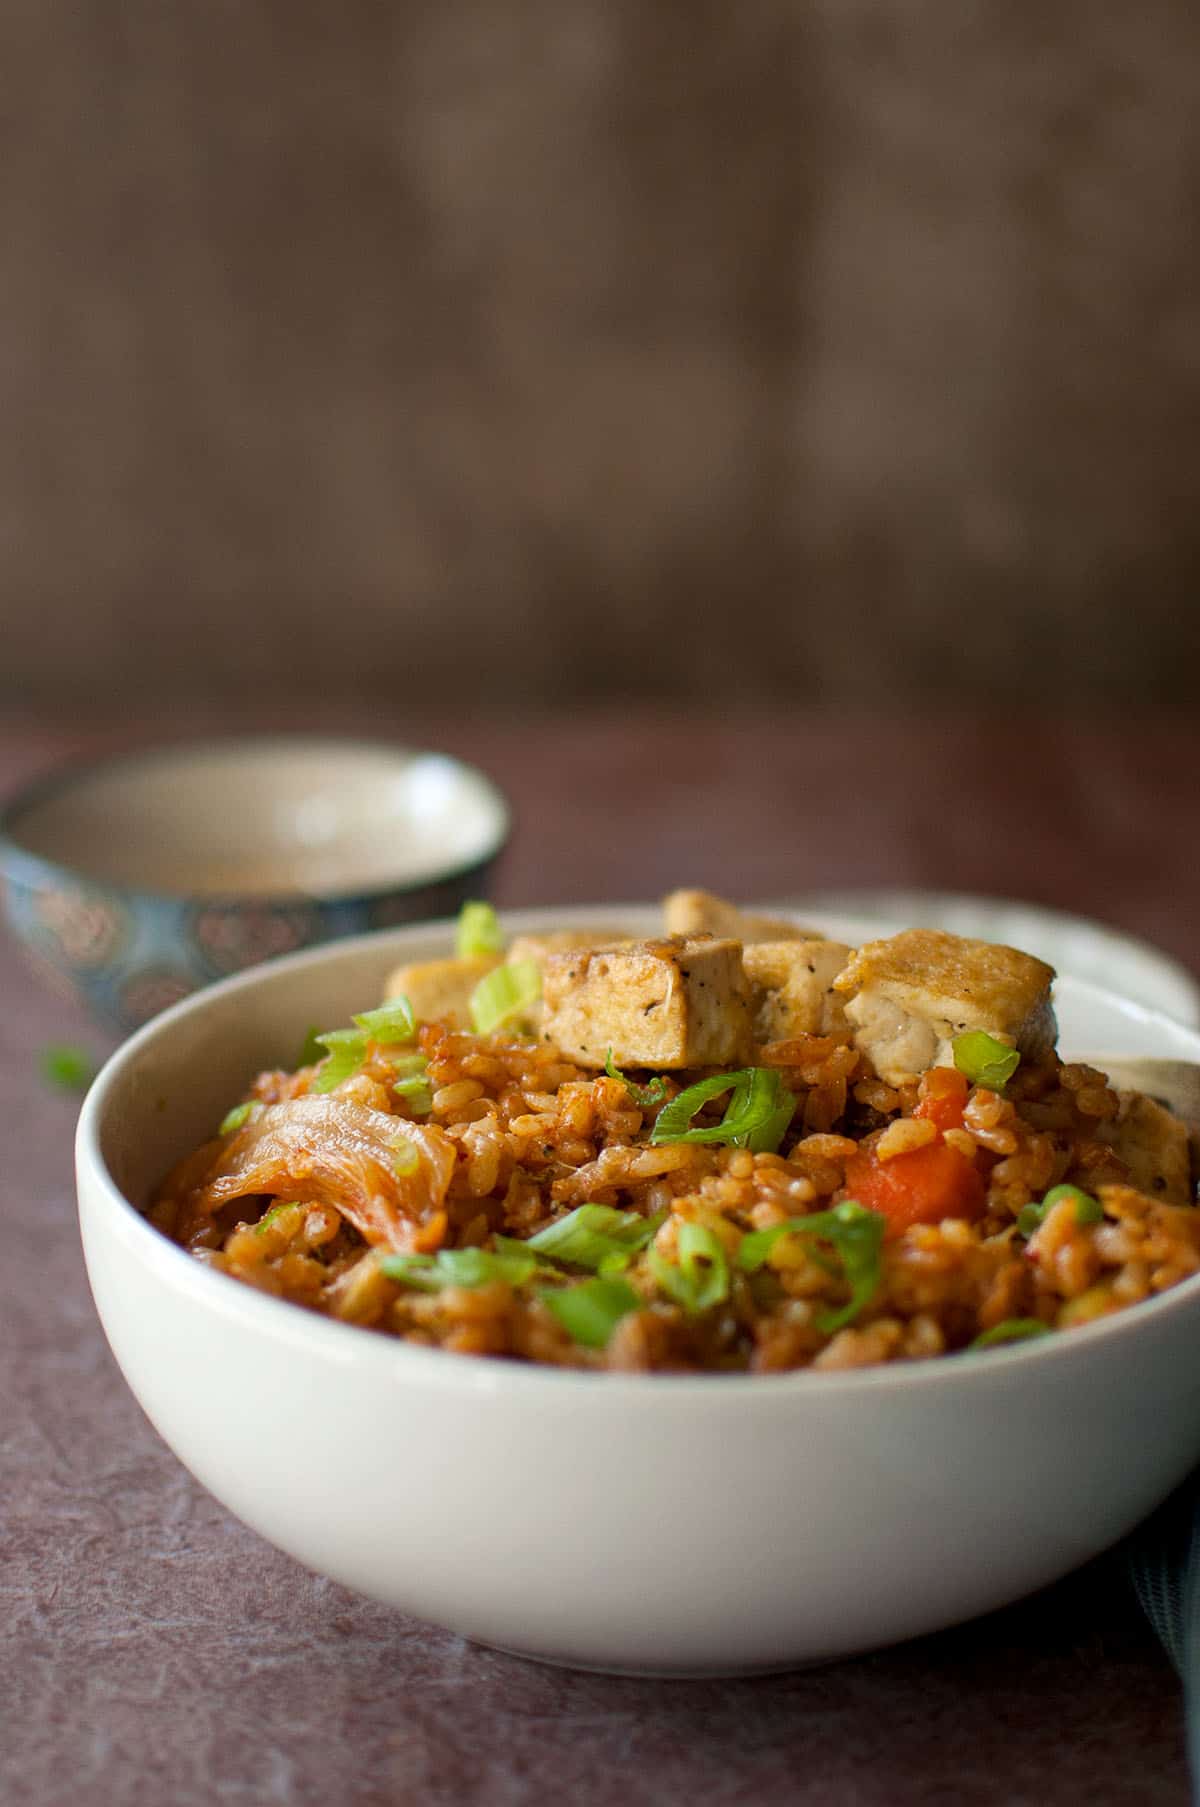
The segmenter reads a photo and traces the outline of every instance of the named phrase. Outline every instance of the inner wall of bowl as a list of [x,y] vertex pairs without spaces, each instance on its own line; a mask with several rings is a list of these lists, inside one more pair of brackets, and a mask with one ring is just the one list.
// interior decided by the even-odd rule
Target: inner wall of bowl
[[281,741],[162,750],[75,775],[33,802],[10,827],[11,836],[32,853],[106,884],[172,895],[269,894],[347,894],[421,882],[486,857],[503,837],[504,806],[481,775],[445,756],[352,745]]

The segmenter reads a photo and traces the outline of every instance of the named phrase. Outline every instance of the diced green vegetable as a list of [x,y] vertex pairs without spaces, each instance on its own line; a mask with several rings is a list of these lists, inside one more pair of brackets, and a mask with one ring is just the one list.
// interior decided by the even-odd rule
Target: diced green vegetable
[[396,1080],[391,1088],[397,1095],[405,1098],[415,1115],[421,1116],[428,1115],[432,1109],[433,1093],[428,1078],[418,1075]]
[[615,1064],[611,1047],[608,1048],[605,1069],[609,1077],[619,1081],[624,1085],[638,1108],[649,1109],[661,1102],[668,1092],[670,1083],[661,1075],[653,1078],[647,1086],[642,1086],[624,1075]]
[[475,987],[469,1000],[473,1027],[476,1033],[483,1035],[521,1019],[541,996],[541,973],[536,961],[521,960],[501,965],[483,977]]
[[388,1060],[396,1075],[391,1084],[394,1092],[407,1100],[416,1115],[427,1115],[432,1108],[433,1095],[431,1083],[428,1078],[428,1059],[423,1053],[409,1053],[398,1055],[389,1055]]
[[1028,1318],[1014,1318],[1004,1320],[977,1336],[967,1347],[972,1351],[1040,1337],[1052,1334],[1050,1328],[1040,1320]]
[[314,1092],[327,1093],[360,1071],[367,1057],[369,1046],[389,1047],[411,1041],[416,1031],[415,1017],[408,999],[400,995],[377,1009],[357,1014],[353,1018],[356,1027],[318,1033],[311,1039],[326,1052],[320,1070],[311,1085]]
[[468,958],[502,952],[504,944],[503,936],[494,908],[485,902],[469,901],[463,905],[459,915],[456,936],[456,951],[459,957]]
[[69,1044],[54,1044],[41,1049],[40,1060],[42,1075],[48,1083],[66,1091],[86,1091],[95,1075],[96,1063],[86,1050]]
[[476,1247],[440,1251],[436,1254],[392,1254],[383,1256],[379,1262],[380,1271],[387,1277],[422,1291],[435,1292],[447,1287],[476,1288],[501,1280],[513,1286],[519,1286],[532,1277],[539,1267],[536,1256],[524,1252],[520,1244],[500,1251],[489,1251]]
[[708,1227],[689,1222],[680,1225],[677,1240],[679,1263],[671,1263],[652,1249],[646,1256],[647,1265],[659,1289],[690,1315],[698,1315],[724,1302],[729,1297],[730,1277],[726,1252],[719,1238]]
[[269,1208],[254,1226],[254,1234],[262,1234],[284,1212],[295,1208],[298,1201],[280,1201]]
[[1018,1068],[1021,1057],[1017,1050],[982,1031],[966,1032],[954,1038],[952,1045],[954,1064],[970,1083],[1001,1093]]
[[789,1234],[802,1234],[831,1245],[840,1260],[844,1278],[850,1289],[850,1298],[842,1308],[821,1314],[814,1321],[822,1334],[831,1334],[854,1320],[875,1295],[882,1280],[881,1250],[886,1224],[885,1216],[862,1206],[857,1200],[846,1200],[827,1211],[746,1234],[739,1245],[737,1260],[741,1270],[752,1273],[764,1265],[779,1239]]
[[366,1058],[368,1037],[363,1029],[342,1029],[323,1033],[316,1038],[327,1053],[312,1083],[312,1091],[325,1094],[359,1072]]
[[321,1032],[318,1026],[309,1026],[296,1063],[298,1068],[314,1065],[324,1057],[324,1051],[321,1042]]
[[609,1277],[598,1277],[563,1288],[539,1288],[538,1296],[553,1313],[574,1341],[588,1348],[601,1349],[606,1346],[619,1322],[631,1312],[641,1308],[643,1300],[625,1280]]
[[611,1275],[626,1267],[637,1252],[651,1241],[667,1217],[665,1210],[648,1218],[635,1211],[623,1211],[607,1206],[586,1203],[539,1231],[523,1245],[547,1259]]
[[412,1041],[416,1029],[415,1017],[409,999],[398,995],[379,1008],[354,1015],[353,1021],[375,1043],[387,1047]]
[[418,1149],[408,1138],[401,1134],[392,1138],[389,1144],[395,1171],[399,1177],[406,1177],[416,1172],[420,1164],[420,1157]]
[[218,1135],[223,1136],[230,1134],[241,1128],[255,1115],[261,1110],[261,1106],[252,1101],[247,1101],[232,1108],[221,1121],[218,1130]]
[[1094,1196],[1071,1184],[1060,1184],[1051,1188],[1040,1202],[1027,1205],[1018,1213],[1017,1226],[1022,1235],[1029,1238],[1043,1225],[1051,1211],[1059,1204],[1068,1200],[1074,1200],[1076,1225],[1083,1227],[1101,1222],[1104,1216],[1103,1207]]
[[[757,1067],[713,1075],[684,1090],[661,1109],[650,1136],[651,1143],[721,1143],[749,1148],[759,1152],[773,1152],[779,1146],[794,1113],[795,1099],[784,1087],[778,1069]],[[732,1094],[721,1123],[709,1127],[691,1128],[692,1120],[704,1105],[727,1092]]]

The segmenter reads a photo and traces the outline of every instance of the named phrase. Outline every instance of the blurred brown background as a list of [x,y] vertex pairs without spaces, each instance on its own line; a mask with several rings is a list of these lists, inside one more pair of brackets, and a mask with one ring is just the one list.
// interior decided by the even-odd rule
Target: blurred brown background
[[291,687],[472,703],[637,693],[721,699],[1189,699],[1194,684],[1200,566],[1200,17],[1190,0],[919,0],[900,10],[880,0],[419,0],[383,6],[368,0],[4,0],[0,13],[0,699],[59,709],[87,699]]

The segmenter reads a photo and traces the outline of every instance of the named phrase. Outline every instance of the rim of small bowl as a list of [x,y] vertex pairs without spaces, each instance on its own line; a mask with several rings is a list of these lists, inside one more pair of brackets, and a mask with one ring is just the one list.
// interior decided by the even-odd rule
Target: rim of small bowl
[[[470,1392],[579,1393],[646,1410],[666,1401],[709,1410],[718,1400],[739,1413],[789,1402],[793,1410],[807,1391],[845,1395],[954,1386],[983,1388],[1013,1365],[1084,1360],[1097,1341],[1136,1337],[1139,1326],[1200,1304],[1200,1272],[1137,1305],[1066,1332],[987,1349],[975,1360],[956,1355],[830,1371],[798,1370],[767,1374],[731,1373],[673,1374],[579,1370],[419,1347],[328,1318],[260,1292],[202,1264],[153,1226],[114,1180],[101,1151],[101,1133],[107,1102],[123,1071],[158,1035],[169,1035],[184,1018],[279,971],[296,970],[356,953],[385,938],[453,930],[454,918],[441,918],[351,937],[275,958],[201,990],[155,1017],[121,1045],[104,1064],[83,1102],[75,1135],[76,1164],[96,1180],[123,1237],[134,1242],[164,1282],[184,1292],[217,1320],[234,1317],[266,1334],[345,1364],[363,1363],[381,1378]],[[1129,1008],[1188,1037],[1200,1061],[1200,1032],[1107,988],[1067,975],[1058,981],[1081,994]],[[646,910],[646,904],[597,904],[505,912],[500,920],[515,929],[561,915]]]
[[[155,742],[102,755],[74,754],[27,782],[0,803],[0,867],[38,880],[69,881],[112,894],[175,906],[200,899],[217,908],[293,908],[299,903],[338,905],[374,902],[399,895],[412,894],[469,876],[499,857],[511,838],[514,825],[513,805],[494,779],[479,766],[441,749],[358,736],[274,732],[234,736],[202,735]],[[467,860],[435,869],[421,877],[362,888],[335,890],[233,890],[204,893],[188,890],[172,891],[111,881],[75,865],[37,853],[18,839],[15,830],[22,816],[89,777],[175,755],[235,749],[282,748],[286,746],[369,751],[411,758],[437,757],[479,782],[496,812],[495,834],[481,852]]]

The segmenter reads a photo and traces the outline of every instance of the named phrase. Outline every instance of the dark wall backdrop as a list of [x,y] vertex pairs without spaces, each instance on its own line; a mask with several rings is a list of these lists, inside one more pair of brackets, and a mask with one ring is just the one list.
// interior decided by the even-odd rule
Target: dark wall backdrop
[[635,692],[863,700],[927,695],[1187,699],[1200,646],[1200,16],[1192,0],[909,0],[396,0],[2,0],[0,31],[0,695],[22,699],[293,685],[466,701]]

